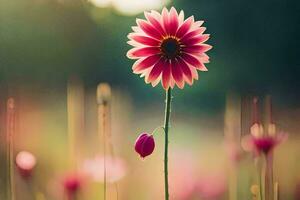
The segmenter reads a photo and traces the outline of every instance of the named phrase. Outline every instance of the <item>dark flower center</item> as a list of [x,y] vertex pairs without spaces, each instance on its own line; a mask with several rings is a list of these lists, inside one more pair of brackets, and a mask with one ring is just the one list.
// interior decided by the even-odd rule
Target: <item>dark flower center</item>
[[178,54],[179,56],[180,50],[180,43],[174,38],[168,38],[166,39],[162,41],[164,42],[162,42],[160,47],[163,54],[165,56],[170,59],[175,58]]
[[266,154],[268,154],[273,148],[276,144],[275,143],[274,139],[273,139],[270,137],[265,137],[257,139],[255,141],[256,148],[260,151],[261,151]]

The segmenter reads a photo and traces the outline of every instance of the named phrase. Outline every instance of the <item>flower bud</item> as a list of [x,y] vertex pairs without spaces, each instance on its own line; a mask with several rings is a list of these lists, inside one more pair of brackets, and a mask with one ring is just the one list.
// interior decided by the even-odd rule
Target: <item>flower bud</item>
[[151,154],[154,150],[155,146],[155,142],[153,136],[146,133],[142,133],[136,140],[135,145],[135,151],[143,158]]
[[100,104],[106,104],[110,101],[111,97],[111,89],[109,85],[110,84],[104,83],[100,83],[97,88],[97,103]]
[[64,178],[63,183],[64,191],[65,191],[67,196],[70,197],[67,199],[74,199],[71,197],[76,196],[76,194],[80,189],[82,184],[82,180],[80,176],[77,174],[69,174]]

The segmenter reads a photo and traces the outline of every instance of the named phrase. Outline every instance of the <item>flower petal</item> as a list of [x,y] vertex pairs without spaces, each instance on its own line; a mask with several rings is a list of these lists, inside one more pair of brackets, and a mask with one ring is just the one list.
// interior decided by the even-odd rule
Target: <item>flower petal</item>
[[142,32],[140,28],[137,26],[133,26],[131,27],[133,31],[137,33],[141,33]]
[[174,36],[176,34],[178,27],[179,24],[178,19],[178,14],[175,8],[173,7],[172,7],[169,14],[169,26],[168,31],[169,29],[169,34]]
[[206,53],[202,53],[202,54],[196,56],[200,59],[200,62],[205,63],[209,63],[210,61],[209,62],[209,57]]
[[180,66],[182,73],[183,71],[184,76],[184,80],[190,85],[194,84],[193,83],[193,80],[192,73],[189,67],[182,59],[178,59],[178,65]]
[[159,75],[159,76],[155,81],[151,82],[152,87],[154,87],[158,85],[161,80],[161,76],[163,75]]
[[184,21],[182,25],[179,28],[176,34],[177,37],[180,38],[184,36],[186,33],[187,35],[188,30],[190,29],[192,24],[194,21],[194,17],[192,16],[190,17]]
[[199,28],[203,25],[204,21],[202,20],[200,21],[196,21],[193,23],[191,29],[192,27],[192,30],[198,29]]
[[199,76],[196,68],[192,66],[189,65],[190,71],[191,69],[193,79],[198,80],[199,78]]
[[146,133],[141,134],[136,140],[135,143],[135,150],[138,154],[139,153],[141,152],[143,147],[143,143],[148,134]]
[[128,51],[127,53],[127,57],[131,59],[134,59],[142,57],[152,56],[152,55],[160,53],[160,51],[158,47],[144,47],[142,48],[134,48]]
[[208,34],[203,34],[205,35],[201,35],[194,37],[185,38],[181,39],[181,42],[186,45],[195,45],[201,43],[202,43],[208,40],[210,35]]
[[162,20],[164,28],[167,34],[169,33],[169,14],[167,9],[165,8],[163,8],[162,13]]
[[182,56],[182,59],[193,67],[194,67],[202,71],[207,71],[207,68],[202,64],[204,63],[201,63],[199,59],[189,54],[184,53]]
[[198,45],[188,46],[183,48],[184,52],[192,54],[194,53],[199,54],[199,53],[203,53],[211,49],[212,47],[211,45],[205,44],[200,44]]
[[159,40],[162,38],[162,34],[156,29],[146,21],[145,20],[137,19],[137,23],[142,30],[149,36]]
[[171,68],[172,70],[172,77],[173,77],[175,81],[177,86],[182,89],[184,86],[183,71],[182,73],[181,67],[178,61],[176,59],[172,64]]
[[154,140],[153,135],[152,135],[145,137],[145,139],[143,140],[143,144],[141,146],[141,153],[142,155],[140,156],[145,157],[149,155],[153,153],[151,152],[153,152],[155,147],[155,143]]
[[160,43],[161,42],[157,40],[150,37],[134,34],[132,34],[132,33],[128,35],[128,38],[137,42],[144,45],[154,46],[158,46]]
[[161,56],[157,54],[155,55],[153,55],[145,58],[141,60],[141,59],[137,61],[136,62],[133,66],[133,72],[138,74],[139,73],[144,70],[152,66],[158,62]]
[[184,12],[185,11],[181,10],[178,17],[179,26],[183,24],[182,23],[184,22]]
[[160,14],[158,13],[154,13],[154,14],[152,13],[146,12],[144,13],[147,20],[151,23],[154,28],[156,28],[159,33],[164,36],[166,35],[166,33],[161,23],[158,18],[159,16],[160,18]]
[[159,77],[163,70],[163,68],[165,65],[165,61],[162,57],[154,66],[151,71],[148,77],[145,81],[147,82],[145,83],[150,83],[151,81],[151,83],[157,80],[158,76]]
[[168,60],[165,64],[164,69],[163,67],[162,78],[162,85],[165,90],[166,90],[170,87],[171,73],[171,64]]
[[189,32],[181,38],[181,40],[185,40],[186,39],[195,37],[195,36],[203,34],[203,32],[207,29],[204,27],[200,27],[200,28],[193,30]]
[[173,89],[175,85],[175,80],[171,78],[170,81],[170,87]]

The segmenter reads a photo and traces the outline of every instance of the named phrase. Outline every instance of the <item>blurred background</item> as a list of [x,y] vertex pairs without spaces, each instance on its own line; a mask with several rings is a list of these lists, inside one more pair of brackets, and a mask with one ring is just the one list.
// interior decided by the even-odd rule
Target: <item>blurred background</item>
[[[158,130],[155,136],[156,148],[153,155],[143,161],[134,151],[134,143],[137,136],[145,131],[150,133],[163,123],[164,105],[164,91],[160,85],[153,88],[132,72],[131,68],[133,61],[126,58],[126,53],[131,47],[125,42],[136,18],[143,18],[143,11],[152,9],[161,10],[163,6],[174,6],[179,10],[184,10],[186,16],[194,15],[196,20],[206,20],[204,25],[211,36],[209,42],[214,48],[208,53],[211,59],[208,72],[200,73],[200,79],[191,87],[186,85],[184,90],[174,89],[173,96],[170,143],[170,165],[171,199],[228,199],[232,191],[228,186],[231,179],[227,172],[232,166],[226,152],[226,134],[233,135],[238,139],[249,133],[251,121],[251,98],[258,95],[261,100],[261,111],[264,111],[264,100],[267,94],[272,96],[274,119],[279,128],[289,134],[289,140],[276,150],[274,172],[280,188],[280,200],[297,199],[297,184],[300,180],[299,163],[300,80],[299,41],[300,21],[300,2],[295,0],[215,1],[191,0],[30,0],[0,0],[0,149],[0,200],[8,199],[6,187],[8,181],[6,162],[7,99],[12,96],[15,101],[14,155],[21,151],[29,151],[35,155],[37,162],[34,173],[30,179],[23,179],[15,168],[15,182],[16,198],[21,200],[44,199],[50,200],[65,199],[63,189],[66,184],[65,177],[74,176],[74,167],[72,163],[76,162],[77,168],[86,169],[90,160],[96,160],[100,167],[93,170],[102,173],[103,138],[99,137],[98,116],[96,96],[97,84],[104,82],[109,83],[112,89],[112,97],[108,113],[111,118],[109,122],[114,155],[109,155],[119,159],[120,163],[113,162],[110,173],[116,176],[107,187],[107,199],[142,200],[163,199],[163,131]],[[246,154],[234,173],[238,183],[237,192],[238,199],[251,199],[250,185],[257,184],[253,159],[250,154]],[[103,177],[93,180],[85,177],[80,183],[80,193],[78,199],[100,200],[103,196]],[[194,184],[201,188],[195,192]]]

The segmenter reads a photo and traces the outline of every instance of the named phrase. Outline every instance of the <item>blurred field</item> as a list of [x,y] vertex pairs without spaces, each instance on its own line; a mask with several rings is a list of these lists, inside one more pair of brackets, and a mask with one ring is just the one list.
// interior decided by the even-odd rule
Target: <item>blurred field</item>
[[[68,132],[68,112],[66,90],[61,91],[43,92],[33,87],[29,89],[21,88],[17,96],[17,127],[15,137],[15,153],[24,150],[30,151],[36,156],[38,161],[32,181],[38,191],[43,193],[46,199],[61,199],[60,193],[62,185],[61,180],[63,176],[71,171]],[[117,182],[119,199],[163,199],[163,172],[162,168],[163,160],[163,131],[158,131],[155,136],[157,144],[154,154],[144,160],[140,159],[133,149],[134,141],[138,134],[144,131],[151,132],[154,126],[161,125],[163,105],[157,100],[150,105],[142,105],[136,108],[132,103],[132,99],[124,90],[113,89],[111,129],[112,128],[112,140],[116,155],[126,162],[126,175]],[[208,115],[200,112],[196,115],[187,111],[172,109],[172,118],[170,142],[171,190],[174,195],[182,195],[180,191],[194,181],[208,176],[224,178],[227,189],[228,171],[231,167],[226,151],[226,147],[224,143],[224,121],[225,103],[222,112]],[[279,182],[281,199],[293,199],[296,184],[299,180],[299,164],[297,157],[299,149],[298,122],[299,110],[292,110],[275,108],[275,118],[279,126],[289,133],[289,140],[277,149],[275,153],[275,163],[274,167],[275,179]],[[82,161],[102,153],[102,141],[97,135],[97,109],[95,88],[84,92],[83,111],[84,116],[82,130],[78,132],[80,140],[76,142],[76,160]],[[250,197],[250,187],[256,180],[254,163],[251,154],[245,154],[237,170],[238,178],[238,190],[239,198]],[[82,188],[80,199],[101,199],[103,184],[88,180]],[[5,163],[5,127],[4,122],[5,102],[2,98],[1,103],[2,128],[1,133],[1,163]],[[30,200],[30,191],[16,170],[16,183],[17,195],[23,194],[17,199],[24,199],[27,194]],[[1,169],[1,199],[5,199],[5,164]],[[108,184],[109,199],[116,199],[114,184]],[[248,134],[249,120],[245,117],[243,124],[245,130],[236,134]],[[229,199],[225,189],[222,199]],[[237,124],[233,119],[231,125]],[[246,116],[249,112],[244,111]]]

